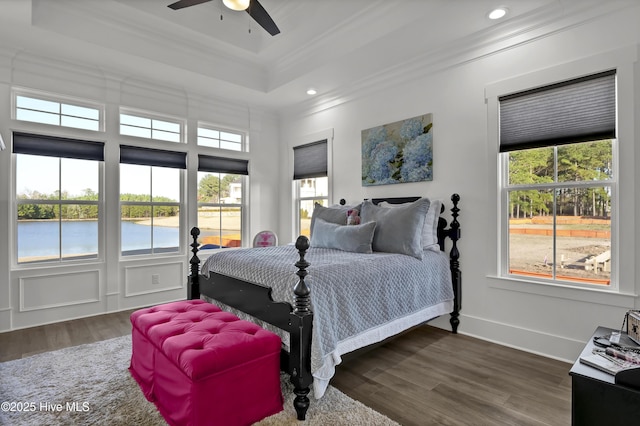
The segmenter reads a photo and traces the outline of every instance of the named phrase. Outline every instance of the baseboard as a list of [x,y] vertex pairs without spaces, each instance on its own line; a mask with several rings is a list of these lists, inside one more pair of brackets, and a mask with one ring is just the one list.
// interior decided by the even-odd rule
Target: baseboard
[[461,315],[459,333],[505,346],[573,364],[575,360],[582,350],[586,342],[575,339],[520,327],[467,315]]

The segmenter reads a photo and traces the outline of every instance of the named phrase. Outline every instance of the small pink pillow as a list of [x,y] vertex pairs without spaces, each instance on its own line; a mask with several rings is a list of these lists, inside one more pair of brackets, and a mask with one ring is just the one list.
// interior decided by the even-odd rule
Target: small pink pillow
[[360,224],[361,220],[361,219],[359,215],[359,211],[355,209],[351,209],[347,211],[347,225],[356,225]]

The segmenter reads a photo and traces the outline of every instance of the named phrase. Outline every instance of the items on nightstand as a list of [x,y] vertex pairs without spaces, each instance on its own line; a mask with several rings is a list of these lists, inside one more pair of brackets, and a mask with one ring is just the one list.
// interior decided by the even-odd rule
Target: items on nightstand
[[[640,416],[640,364],[631,363],[625,359],[619,359],[614,355],[630,357],[640,356],[640,346],[633,342],[625,332],[603,327],[598,327],[569,372],[572,379],[572,424],[582,426],[612,424],[635,424]],[[609,363],[608,370],[603,368],[594,368],[584,360],[593,360],[598,364]],[[628,363],[624,369],[620,367]],[[600,354],[607,355],[608,359]],[[620,339],[615,343],[616,337]]]

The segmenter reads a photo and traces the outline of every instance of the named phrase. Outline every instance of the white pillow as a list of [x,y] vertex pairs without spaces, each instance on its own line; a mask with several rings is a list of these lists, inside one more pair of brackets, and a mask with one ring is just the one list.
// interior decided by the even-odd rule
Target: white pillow
[[[440,251],[440,247],[438,243],[438,237],[437,233],[439,217],[442,206],[442,200],[430,200],[430,205],[425,217],[424,225],[422,231],[422,238],[421,243],[424,250]],[[385,201],[379,202],[378,206],[385,208],[393,208],[412,203],[391,204]]]

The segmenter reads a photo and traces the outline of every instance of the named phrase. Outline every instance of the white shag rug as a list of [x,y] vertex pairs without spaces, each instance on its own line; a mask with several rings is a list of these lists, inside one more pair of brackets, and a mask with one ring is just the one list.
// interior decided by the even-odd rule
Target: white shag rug
[[[153,425],[167,425],[153,403],[148,402],[128,370],[131,354],[131,336],[125,336],[108,340],[35,355],[27,358],[0,363],[0,425]],[[313,426],[320,425],[399,425],[393,421],[330,386],[323,398],[317,400],[310,394],[311,404],[305,422],[298,422],[292,403],[294,397],[293,388],[286,375],[282,375],[282,388],[285,399],[284,411],[262,420],[260,426],[285,425]]]

